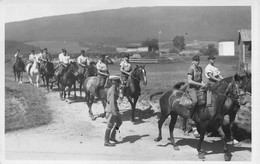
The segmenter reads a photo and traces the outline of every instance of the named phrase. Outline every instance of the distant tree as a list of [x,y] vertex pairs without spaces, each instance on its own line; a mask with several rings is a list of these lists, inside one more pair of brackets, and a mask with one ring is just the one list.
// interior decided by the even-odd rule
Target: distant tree
[[141,45],[145,47],[148,47],[148,50],[151,51],[155,51],[159,49],[158,40],[159,39],[145,39],[147,40],[143,41]]
[[177,36],[173,38],[173,47],[179,50],[180,51],[184,50],[185,48],[185,40],[184,36]]
[[201,53],[206,56],[214,55],[218,55],[218,52],[217,47],[216,49],[214,44],[208,44],[208,46],[201,49],[200,50]]

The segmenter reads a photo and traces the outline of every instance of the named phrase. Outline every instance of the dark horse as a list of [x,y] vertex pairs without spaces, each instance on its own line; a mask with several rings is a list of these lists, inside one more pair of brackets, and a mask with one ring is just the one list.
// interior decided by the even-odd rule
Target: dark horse
[[13,66],[13,71],[15,80],[16,82],[16,76],[18,81],[20,83],[22,83],[23,72],[25,72],[25,64],[20,57],[17,57],[17,58],[14,65]]
[[80,93],[80,97],[82,97],[82,86],[86,78],[93,76],[96,76],[97,75],[97,71],[95,66],[96,64],[97,63],[93,61],[92,60],[86,68],[85,72],[81,73],[78,75],[78,79],[77,79],[80,85],[79,84]]
[[[43,82],[47,89],[49,92],[49,85],[50,81],[54,75],[54,66],[52,62],[46,61],[42,61],[40,64],[40,71]],[[51,83],[51,88],[53,87],[53,83]]]
[[60,96],[61,100],[64,100],[66,97],[66,93],[65,88],[68,87],[69,89],[68,94],[68,98],[70,97],[70,93],[72,85],[74,86],[74,98],[76,98],[76,82],[78,74],[78,67],[76,63],[77,62],[70,62],[70,65],[69,63],[68,67],[64,73],[59,79],[59,84],[58,82],[60,92]]
[[175,124],[177,120],[178,115],[184,118],[191,118],[196,124],[200,137],[197,147],[198,154],[199,158],[204,159],[204,154],[201,150],[201,146],[207,127],[211,126],[217,129],[221,136],[221,138],[224,144],[224,160],[231,160],[231,155],[228,150],[226,142],[226,138],[222,128],[223,123],[224,115],[228,113],[228,110],[234,110],[231,107],[227,108],[226,103],[227,97],[235,101],[241,102],[243,96],[242,92],[246,84],[246,77],[237,74],[232,77],[225,78],[218,83],[211,86],[210,88],[212,91],[212,107],[206,107],[206,105],[198,105],[195,107],[195,111],[192,115],[190,110],[179,104],[179,101],[184,92],[180,89],[184,83],[182,82],[176,84],[173,90],[168,90],[163,93],[159,100],[160,105],[161,109],[161,116],[158,122],[159,136],[154,140],[158,142],[162,139],[161,128],[164,122],[170,114],[171,116],[171,121],[169,125],[171,143],[173,144],[175,150],[179,150],[178,146],[175,142],[173,132]]
[[132,110],[132,114],[131,121],[133,122],[135,121],[134,116],[135,111],[136,107],[136,104],[138,99],[141,94],[140,82],[142,81],[145,86],[147,84],[147,80],[146,75],[145,65],[141,66],[136,65],[135,69],[134,69],[129,77],[127,82],[127,86],[124,90],[124,94],[127,98],[131,105]]

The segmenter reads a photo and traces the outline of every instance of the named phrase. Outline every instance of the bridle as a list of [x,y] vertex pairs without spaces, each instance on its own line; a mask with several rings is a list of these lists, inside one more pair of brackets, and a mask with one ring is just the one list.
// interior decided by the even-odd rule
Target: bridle
[[133,73],[128,75],[130,76],[130,77],[138,81],[139,82],[142,80],[140,79],[139,79],[133,76],[132,74],[134,74],[135,71],[139,69],[141,69],[142,73],[144,70],[144,68],[140,67],[139,67],[135,69]]
[[[225,93],[222,93],[215,90],[211,90],[211,91],[223,96],[224,96],[233,100],[237,102],[241,101],[239,99],[239,97],[246,95],[246,92],[243,93],[245,94],[240,94],[239,89],[239,84],[237,84],[237,83],[233,78],[232,83],[231,81],[225,91]],[[233,86],[235,82],[235,87],[238,98],[235,98],[228,95],[230,88],[231,86],[232,88],[232,84]]]

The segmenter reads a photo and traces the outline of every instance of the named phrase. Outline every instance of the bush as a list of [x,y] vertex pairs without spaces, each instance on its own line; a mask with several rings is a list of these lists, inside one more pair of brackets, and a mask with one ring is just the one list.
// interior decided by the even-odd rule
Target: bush
[[216,49],[214,44],[208,44],[208,46],[206,47],[204,47],[201,49],[200,50],[201,53],[206,56],[214,55],[218,55],[218,52],[217,47]]

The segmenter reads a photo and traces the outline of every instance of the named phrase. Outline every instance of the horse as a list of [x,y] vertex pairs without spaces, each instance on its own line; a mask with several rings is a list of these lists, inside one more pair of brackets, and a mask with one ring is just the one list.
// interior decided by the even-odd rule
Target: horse
[[92,61],[90,63],[86,68],[85,72],[80,74],[79,73],[78,79],[77,79],[80,85],[79,84],[80,93],[80,97],[82,97],[82,86],[84,82],[85,79],[92,76],[96,76],[97,75],[97,71],[95,66],[96,64],[96,62]]
[[22,81],[23,73],[25,69],[25,65],[21,58],[19,56],[16,60],[14,65],[13,66],[13,71],[15,80],[16,82],[16,76],[18,81],[20,83],[22,83]]
[[138,99],[141,94],[140,82],[143,82],[143,85],[147,85],[147,81],[146,74],[145,65],[140,66],[136,65],[135,69],[132,72],[129,77],[127,81],[128,86],[124,89],[124,94],[128,100],[131,105],[132,110],[132,114],[131,121],[134,122],[135,120],[134,116],[136,108],[136,104]]
[[78,67],[76,63],[76,62],[72,61],[74,62],[71,61],[68,66],[66,70],[63,75],[59,78],[58,87],[60,92],[60,96],[61,100],[67,99],[66,98],[66,92],[65,88],[68,87],[68,98],[70,97],[70,93],[72,85],[74,86],[74,97],[76,100],[76,83],[77,77],[79,73],[78,72]]
[[[107,88],[101,87],[99,87],[100,83],[100,78],[96,76],[91,76],[87,78],[86,78],[84,82],[83,83],[83,89],[85,92],[85,99],[89,110],[89,114],[90,118],[94,121],[97,117],[105,117],[105,110],[107,99]],[[92,105],[94,101],[95,97],[96,97],[100,100],[101,100],[104,110],[104,113],[101,114],[97,116],[94,116],[92,110]],[[108,85],[109,87],[109,82]]]
[[37,61],[35,57],[33,60],[33,63],[30,70],[29,69],[29,64],[27,64],[26,69],[27,74],[28,72],[28,77],[30,81],[30,85],[31,84],[35,86],[35,84],[38,88],[39,86],[39,68],[38,68],[39,66]]
[[[54,75],[54,66],[52,62],[46,61],[47,62],[43,61],[40,64],[41,75],[44,85],[47,89],[49,92],[49,85],[50,81]],[[51,83],[51,88],[53,87],[53,83]]]
[[[226,103],[227,98],[229,98],[242,103],[242,97],[244,94],[245,81],[243,77],[236,73],[233,77],[228,77],[213,85],[209,88],[212,90],[212,106],[207,108],[205,104],[195,106],[195,111],[191,112],[190,110],[183,106],[179,104],[181,98],[184,92],[181,88],[186,83],[180,82],[175,85],[173,89],[165,91],[160,98],[159,102],[161,110],[161,114],[160,118],[158,122],[158,127],[159,133],[158,137],[154,139],[157,142],[161,140],[162,136],[161,129],[164,122],[170,114],[171,116],[171,120],[169,126],[170,140],[173,145],[175,150],[179,150],[178,146],[175,142],[173,133],[174,127],[176,123],[178,115],[186,119],[191,118],[196,124],[200,137],[199,141],[197,145],[198,157],[201,159],[205,159],[204,153],[201,150],[201,146],[207,127],[211,126],[216,128],[220,134],[222,140],[224,144],[224,159],[227,161],[231,160],[231,155],[228,150],[226,142],[226,138],[222,128],[224,117],[224,115],[228,113],[228,110],[232,110],[234,108],[227,108]],[[149,102],[151,99],[150,95]],[[161,92],[157,92],[158,94]]]

